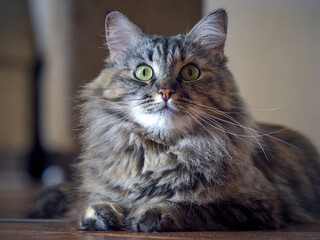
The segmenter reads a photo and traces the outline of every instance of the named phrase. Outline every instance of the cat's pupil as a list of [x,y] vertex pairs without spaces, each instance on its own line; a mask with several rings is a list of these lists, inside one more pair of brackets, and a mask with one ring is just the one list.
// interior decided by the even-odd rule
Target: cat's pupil
[[143,69],[143,76],[146,76],[146,69]]
[[188,72],[189,76],[192,76],[192,71],[189,67]]

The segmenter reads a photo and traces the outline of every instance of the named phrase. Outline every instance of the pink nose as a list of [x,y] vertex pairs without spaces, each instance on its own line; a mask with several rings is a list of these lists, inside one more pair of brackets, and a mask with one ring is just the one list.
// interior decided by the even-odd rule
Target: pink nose
[[162,97],[164,101],[168,101],[170,99],[171,95],[175,93],[176,92],[172,89],[161,89],[157,92],[160,94],[162,94]]

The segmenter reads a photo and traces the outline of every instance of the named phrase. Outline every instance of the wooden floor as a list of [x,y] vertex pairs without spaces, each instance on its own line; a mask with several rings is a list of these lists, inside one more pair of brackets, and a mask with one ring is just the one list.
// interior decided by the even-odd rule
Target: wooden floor
[[236,232],[189,232],[167,233],[135,233],[122,231],[106,232],[90,232],[78,230],[76,223],[45,221],[43,220],[34,222],[26,220],[8,219],[0,219],[0,239],[3,240],[49,240],[64,239],[73,240],[77,239],[88,240],[100,240],[104,239],[125,240],[131,239],[138,240],[146,240],[150,239],[157,240],[183,240],[200,239],[205,240],[209,239],[222,240],[229,240],[233,239],[240,240],[248,239],[267,240],[279,239],[284,240],[320,240],[320,231],[319,227],[311,226],[297,227],[289,229],[284,229],[280,231],[258,231]]
[[190,232],[168,233],[148,233],[114,232],[87,232],[78,230],[75,223],[47,220],[33,220],[23,219],[26,215],[26,211],[33,198],[39,192],[40,188],[32,184],[27,184],[23,177],[18,181],[16,175],[12,177],[7,174],[0,176],[0,240],[58,240],[63,239],[73,240],[77,239],[86,240],[95,240],[110,239],[119,240],[123,239],[146,240],[150,239],[157,240],[184,240],[199,239],[206,240],[210,239],[221,240],[228,240],[232,239],[241,240],[245,239],[270,240],[301,240],[320,240],[320,226],[297,226],[279,231],[265,231],[233,232]]

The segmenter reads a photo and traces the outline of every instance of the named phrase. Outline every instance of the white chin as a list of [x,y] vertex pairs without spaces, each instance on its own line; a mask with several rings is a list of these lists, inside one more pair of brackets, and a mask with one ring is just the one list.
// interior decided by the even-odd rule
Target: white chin
[[191,125],[190,121],[186,116],[173,113],[168,110],[150,114],[147,114],[136,111],[133,114],[133,116],[137,123],[138,123],[145,128],[146,128],[150,131],[155,132],[166,132],[176,130],[182,130],[182,131],[189,127]]

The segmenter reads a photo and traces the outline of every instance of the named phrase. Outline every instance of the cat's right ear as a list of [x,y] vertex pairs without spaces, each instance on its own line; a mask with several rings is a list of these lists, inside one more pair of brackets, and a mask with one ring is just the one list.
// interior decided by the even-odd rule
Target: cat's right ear
[[224,9],[217,9],[206,16],[199,21],[192,29],[187,35],[190,40],[199,44],[206,50],[211,53],[216,55],[218,53],[222,57],[227,34],[227,24],[228,20],[227,15]]
[[105,26],[106,40],[110,53],[110,57],[111,61],[115,62],[119,61],[126,51],[131,48],[135,46],[143,37],[142,31],[125,16],[119,12],[113,11],[106,15]]

